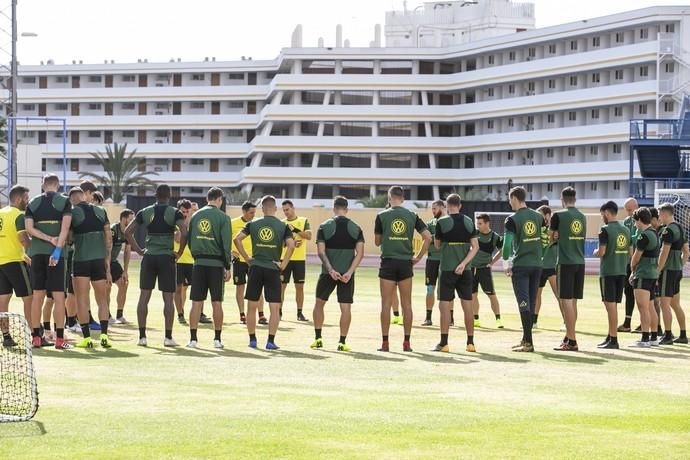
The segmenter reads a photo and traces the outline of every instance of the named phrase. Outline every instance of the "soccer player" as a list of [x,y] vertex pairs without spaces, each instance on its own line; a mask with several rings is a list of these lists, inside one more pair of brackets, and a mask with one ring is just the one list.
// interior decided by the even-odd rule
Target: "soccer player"
[[557,271],[559,295],[564,313],[566,329],[566,335],[562,343],[553,349],[560,351],[579,351],[576,339],[577,301],[583,298],[585,270],[584,249],[586,234],[586,217],[575,207],[576,201],[576,190],[570,186],[562,189],[561,200],[564,209],[553,214],[550,222],[551,238],[553,242],[558,242],[558,262]]
[[[53,174],[46,174],[43,179],[43,193],[33,198],[28,204],[25,214],[25,224],[27,233],[32,237],[32,242],[28,252],[31,259],[31,277],[33,292],[31,320],[32,334],[32,346],[37,347],[53,345],[46,341],[40,333],[41,312],[46,292],[50,292],[54,300],[54,322],[61,327],[56,330],[57,338],[64,338],[64,331],[62,327],[65,321],[65,261],[61,254],[68,236],[72,218],[72,206],[68,198],[58,193],[60,185],[57,175]],[[59,342],[60,347],[64,347],[64,340]]]
[[495,291],[491,267],[501,258],[501,251],[503,243],[502,237],[492,230],[490,224],[490,218],[488,214],[480,214],[477,218],[477,223],[479,250],[477,254],[472,260],[471,266],[473,282],[472,292],[473,299],[474,327],[481,327],[479,316],[479,309],[478,292],[480,284],[483,292],[489,297],[491,308],[494,314],[497,328],[502,329],[504,325],[501,318],[499,301]]
[[190,314],[190,340],[187,346],[191,348],[196,348],[198,342],[197,329],[203,304],[210,292],[215,334],[214,339],[214,347],[218,349],[224,348],[221,338],[223,322],[223,312],[222,305],[224,294],[224,283],[230,280],[232,237],[230,218],[220,208],[223,204],[224,197],[221,188],[213,187],[207,191],[207,205],[194,213],[189,222],[189,244],[194,261],[191,289],[192,308]]
[[625,284],[627,283],[626,268],[629,262],[632,251],[630,247],[630,240],[631,236],[629,230],[617,220],[618,206],[614,201],[608,201],[599,209],[604,223],[599,232],[599,245],[593,255],[600,258],[600,286],[601,296],[607,312],[608,322],[608,334],[605,340],[597,347],[603,349],[619,349],[617,335],[617,306],[622,300]]
[[[107,286],[108,307],[110,311],[110,304],[112,285],[115,284],[118,289],[116,301],[117,303],[117,308],[115,320],[116,324],[129,324],[129,321],[124,317],[123,313],[126,300],[128,285],[128,271],[131,254],[131,248],[125,236],[125,230],[134,217],[134,212],[129,209],[125,209],[120,213],[119,222],[113,223],[110,228],[111,232],[112,246],[110,264],[110,270],[113,283]],[[118,258],[121,251],[123,254],[123,266],[119,263]]]
[[558,250],[557,247],[557,242],[551,243],[548,231],[548,227],[550,223],[552,212],[550,207],[543,205],[536,209],[544,216],[546,226],[542,228],[541,234],[542,250],[542,268],[533,318],[533,329],[537,329],[538,321],[538,316],[541,310],[543,290],[547,283],[549,284],[560,310],[563,321],[562,331],[565,331],[564,316],[561,304],[558,295],[556,270]]
[[[24,213],[29,201],[29,189],[20,185],[15,185],[9,191],[9,205],[0,210],[0,313],[5,313],[9,311],[9,304],[13,291],[17,297],[22,299],[24,307],[24,315],[27,321],[31,324],[32,290],[27,268],[24,257],[25,249],[29,247],[31,242],[25,228],[25,218]],[[18,346],[10,334],[7,322],[0,322],[0,327],[3,338],[3,347],[8,348]]]
[[510,276],[523,328],[523,337],[520,343],[511,349],[515,352],[534,352],[534,343],[532,333],[538,287],[541,278],[542,254],[541,230],[546,224],[542,213],[532,210],[526,206],[526,190],[520,186],[512,188],[509,192],[509,201],[514,213],[505,220],[505,233],[502,251],[503,260],[512,260],[506,273]]
[[[233,240],[237,250],[250,266],[245,297],[248,302],[247,321],[247,330],[250,338],[249,347],[257,348],[256,329],[256,312],[260,304],[262,290],[265,299],[269,304],[270,311],[268,340],[266,346],[267,351],[280,349],[275,343],[275,338],[280,320],[280,309],[282,301],[280,273],[285,270],[295,247],[292,231],[276,217],[277,210],[276,201],[273,196],[267,195],[262,198],[261,203],[263,217],[246,223],[245,227]],[[252,247],[252,257],[245,251],[242,242],[247,237],[251,237]],[[281,262],[282,245],[286,245],[286,250]]]
[[[304,285],[306,270],[306,241],[311,240],[312,236],[309,222],[306,218],[297,216],[293,203],[289,200],[282,201],[282,211],[286,218],[282,220],[293,234],[295,249],[285,269],[281,274],[282,291],[282,298],[284,303],[285,290],[292,277],[295,286],[295,290],[297,309],[297,321],[309,321],[303,316],[304,293]],[[283,248],[283,257],[287,249]]]
[[[178,345],[172,337],[172,331],[175,311],[173,303],[173,299],[176,288],[176,259],[180,258],[187,243],[187,228],[184,224],[184,216],[174,207],[169,205],[171,193],[170,188],[167,184],[161,184],[155,189],[156,203],[139,211],[134,219],[124,231],[131,247],[135,252],[143,257],[141,264],[140,289],[140,295],[137,308],[137,313],[139,329],[139,346],[147,346],[146,323],[148,312],[148,306],[153,289],[158,281],[158,288],[162,293],[164,304],[165,332],[164,346],[173,347]],[[134,234],[140,225],[146,228],[148,232],[144,251],[135,239]],[[180,247],[177,253],[173,252],[175,228],[180,230]]]
[[[426,225],[417,214],[403,207],[404,199],[404,192],[401,186],[391,186],[388,191],[388,199],[390,207],[378,213],[375,222],[375,245],[381,248],[381,263],[379,271],[381,302],[381,313],[382,345],[379,351],[389,352],[389,343],[390,315],[392,304],[392,297],[397,287],[400,296],[399,300],[402,308],[404,332],[403,351],[412,352],[410,340],[413,319],[411,295],[412,289],[413,268],[422,258],[426,253],[431,242],[431,235]],[[423,239],[423,244],[418,254],[413,254],[413,238],[415,229]]]
[[[194,260],[190,251],[189,245],[187,245],[181,255],[176,264],[176,289],[174,299],[179,324],[183,325],[187,324],[184,314],[184,306],[187,299],[187,289],[191,284]],[[177,208],[183,217],[185,226],[189,229],[189,223],[193,213],[191,200],[183,199],[177,202]],[[176,229],[173,249],[176,253],[179,249],[180,231]],[[203,324],[208,321],[202,321]]]
[[441,314],[440,341],[432,351],[449,352],[448,339],[450,323],[450,308],[457,292],[464,315],[464,323],[467,334],[466,352],[475,352],[472,295],[473,282],[471,264],[479,249],[477,233],[474,223],[469,217],[460,214],[461,204],[460,196],[456,194],[450,194],[446,200],[448,215],[438,219],[434,240],[434,244],[441,254],[439,289],[438,295]]
[[[664,324],[664,335],[660,342],[661,345],[671,345],[675,343],[687,344],[688,340],[686,330],[685,315],[680,304],[680,286],[683,276],[682,270],[688,259],[689,252],[684,229],[674,219],[675,210],[673,204],[665,203],[659,209],[659,218],[664,227],[661,236],[662,246],[658,264],[661,270],[658,284],[660,292],[660,301]],[[672,311],[676,315],[680,328],[680,335],[675,341],[672,332],[672,324],[673,318]]]
[[364,255],[364,239],[362,229],[353,221],[347,217],[348,205],[347,199],[342,196],[338,196],[334,199],[333,206],[334,217],[321,224],[317,232],[317,250],[322,263],[322,272],[317,283],[315,304],[313,313],[315,332],[315,339],[310,348],[323,348],[322,330],[324,319],[324,307],[332,292],[336,290],[341,312],[340,323],[340,337],[337,348],[338,351],[352,351],[346,342],[351,320],[351,308],[353,301],[355,282],[355,271],[359,265]]
[[[428,250],[425,269],[426,301],[426,317],[421,326],[432,326],[432,314],[435,301],[435,288],[439,277],[440,261],[440,252],[432,243]],[[438,219],[446,215],[446,209],[444,200],[438,200],[433,202],[431,207],[433,218],[426,223],[428,229],[432,237],[434,237],[436,226]]]
[[649,208],[643,207],[633,212],[633,220],[638,231],[638,235],[635,245],[635,250],[631,260],[632,273],[629,279],[630,284],[634,287],[635,298],[640,314],[642,336],[640,340],[633,343],[632,347],[647,348],[658,345],[658,339],[657,335],[658,319],[653,303],[658,274],[658,265],[659,249],[657,232],[651,227],[651,214]]
[[[635,299],[633,286],[629,283],[626,282],[624,291],[625,295],[625,317],[624,321],[617,329],[618,332],[631,332],[631,325],[632,315],[635,309]],[[627,215],[622,224],[627,228],[631,235],[631,241],[630,239],[631,248],[635,247],[637,232],[632,216],[635,211],[640,207],[636,199],[631,197],[626,200],[624,204],[624,209]],[[628,279],[632,273],[630,264],[628,265],[626,274]]]
[[[233,272],[233,282],[235,286],[235,295],[240,317],[241,324],[246,324],[245,306],[245,302],[244,298],[249,266],[239,253],[233,243],[232,253],[233,259],[232,274]],[[255,218],[257,205],[249,201],[245,201],[241,206],[242,215],[231,219],[233,240],[245,226]],[[245,238],[243,241],[245,251],[251,256],[251,238]],[[262,308],[259,308],[259,316],[258,323],[264,325],[268,323],[264,315]]]
[[[70,192],[70,197],[74,197],[80,203],[72,209],[71,231],[73,235],[74,245],[73,280],[78,312],[78,316],[84,339],[76,344],[77,348],[93,348],[94,344],[90,334],[89,320],[90,302],[90,287],[94,288],[94,296],[97,304],[101,330],[100,339],[100,345],[104,348],[111,348],[112,344],[108,336],[109,316],[107,296],[107,285],[112,282],[110,267],[112,244],[112,235],[107,215],[104,209],[84,201],[84,193],[81,188],[73,188]],[[94,183],[81,183],[88,189],[95,188]]]

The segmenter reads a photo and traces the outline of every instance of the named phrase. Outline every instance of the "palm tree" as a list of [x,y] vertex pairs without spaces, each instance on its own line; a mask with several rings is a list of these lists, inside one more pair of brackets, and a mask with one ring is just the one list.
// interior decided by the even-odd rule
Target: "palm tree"
[[99,163],[103,170],[103,173],[86,172],[79,172],[79,178],[89,178],[98,182],[106,189],[110,190],[110,196],[115,203],[120,203],[126,194],[130,192],[136,187],[152,187],[156,185],[148,176],[157,174],[156,172],[148,171],[140,171],[139,166],[141,159],[135,157],[136,149],[128,153],[127,150],[127,144],[115,144],[105,146],[105,152],[88,152]]

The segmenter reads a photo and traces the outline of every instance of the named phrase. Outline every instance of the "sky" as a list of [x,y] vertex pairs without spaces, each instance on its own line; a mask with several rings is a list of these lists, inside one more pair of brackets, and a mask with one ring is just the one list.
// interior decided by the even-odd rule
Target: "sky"
[[[151,62],[166,62],[171,58],[180,58],[185,61],[200,61],[212,56],[219,60],[238,60],[243,56],[250,56],[254,59],[274,59],[283,47],[288,47],[293,29],[298,23],[303,25],[304,46],[316,46],[319,37],[324,37],[327,46],[334,44],[336,24],[343,24],[343,38],[349,38],[353,47],[366,46],[373,40],[375,23],[384,24],[385,12],[393,9],[402,10],[403,0],[165,0],[18,0],[18,29],[20,33],[36,33],[37,37],[20,37],[18,44],[18,59],[21,64],[35,64],[52,58],[57,65],[81,60],[85,63],[101,63],[106,59],[121,63],[147,59]],[[690,11],[690,0],[581,0],[575,1],[553,0],[533,0],[536,10],[537,27],[555,25],[655,5],[687,5]],[[0,48],[9,50],[9,38],[0,31]],[[10,0],[0,0],[0,11],[8,13]],[[408,0],[408,10],[420,5],[422,1]],[[8,54],[0,52],[0,61],[10,60]],[[0,28],[10,30],[0,19]]]

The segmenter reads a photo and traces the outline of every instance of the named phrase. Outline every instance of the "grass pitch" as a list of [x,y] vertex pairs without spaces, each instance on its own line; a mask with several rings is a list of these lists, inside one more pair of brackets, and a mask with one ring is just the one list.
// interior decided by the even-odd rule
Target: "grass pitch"
[[[451,354],[438,355],[427,351],[438,342],[438,310],[434,311],[434,328],[418,327],[424,317],[423,276],[417,272],[414,295],[415,325],[412,338],[414,353],[401,352],[402,326],[391,326],[391,354],[376,353],[380,341],[378,282],[373,268],[358,271],[353,321],[348,341],[355,353],[336,353],[339,313],[334,297],[326,308],[325,350],[312,351],[313,325],[294,322],[295,306],[291,287],[278,336],[279,353],[247,349],[247,333],[239,322],[232,285],[226,288],[224,350],[212,349],[212,326],[199,327],[200,350],[163,348],[161,297],[155,293],[150,306],[149,348],[136,347],[137,325],[112,328],[113,349],[58,351],[53,349],[37,350],[34,355],[40,395],[40,409],[32,423],[0,425],[0,459],[83,458],[363,458],[639,458],[643,457],[688,458],[690,431],[690,346],[678,346],[649,350],[627,349],[635,336],[621,333],[619,352],[598,351],[595,346],[606,332],[605,313],[598,297],[598,279],[588,277],[578,325],[580,352],[564,354],[552,350],[561,337],[559,312],[549,292],[535,334],[536,354],[514,354],[509,350],[521,337],[519,318],[508,278],[495,274],[506,330],[496,330],[486,297],[481,297],[483,326],[475,334],[478,354],[464,353],[464,330],[454,327],[450,334]],[[126,315],[133,322],[138,294],[138,265],[133,263]],[[311,318],[317,267],[309,267],[305,313]],[[173,336],[183,345],[188,339],[188,330],[176,324]],[[684,305],[690,300],[690,282],[683,281]],[[263,345],[267,334],[265,327],[258,330],[259,343]],[[13,300],[12,311],[21,312],[20,303]]]

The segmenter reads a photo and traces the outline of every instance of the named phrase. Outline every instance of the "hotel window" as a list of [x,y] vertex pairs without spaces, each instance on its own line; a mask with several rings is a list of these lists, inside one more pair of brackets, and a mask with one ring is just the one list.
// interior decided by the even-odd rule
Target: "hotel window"
[[380,122],[379,125],[379,136],[386,137],[390,136],[393,137],[408,137],[412,136],[412,123],[390,122]]
[[509,61],[515,61],[516,59],[516,52],[514,51],[510,51],[509,54]]
[[230,137],[243,137],[244,135],[244,131],[242,130],[228,130],[227,132],[227,136]]
[[349,122],[341,122],[341,136],[372,136],[372,128],[371,123]]
[[201,81],[205,80],[205,75],[203,74],[192,74],[191,78],[193,82],[194,81]]
[[100,138],[101,136],[101,132],[99,131],[88,131],[88,133],[87,137],[92,138]]
[[379,105],[412,105],[413,99],[413,91],[381,91],[379,94]]
[[594,119],[599,119],[600,117],[599,109],[592,109],[591,112],[591,118]]
[[534,151],[532,150],[527,150],[526,153],[526,158],[529,159],[533,159],[534,157]]
[[381,74],[412,74],[412,61],[381,61]]
[[128,131],[122,131],[122,137],[125,138],[132,138],[135,136],[135,132],[130,130],[126,130]]
[[230,101],[228,104],[228,108],[233,109],[243,109],[244,107],[244,102],[242,101]]
[[58,103],[60,104],[55,104],[55,110],[58,111],[67,111],[68,109],[68,104],[62,103]]
[[547,150],[546,148],[546,157],[549,158],[553,158],[554,156],[554,150],[552,148],[548,148]]
[[615,80],[623,80],[624,76],[624,71],[619,69],[615,71]]
[[492,152],[488,152],[487,155],[487,160],[488,162],[492,162],[493,160],[493,156]]
[[88,109],[91,110],[100,110],[102,109],[102,105],[99,103],[92,103],[88,105]]
[[648,77],[649,71],[649,70],[648,66],[642,66],[641,68],[640,66],[639,73],[640,77]]
[[529,48],[528,49],[528,57],[532,59],[536,57],[536,49],[535,47],[531,47]]
[[569,121],[576,121],[577,119],[577,114],[575,111],[572,111],[568,112],[568,117]]
[[568,147],[567,154],[568,157],[574,157],[576,156],[576,152],[574,147]]
[[624,43],[624,33],[622,32],[617,32],[615,36],[615,42],[618,43]]
[[570,40],[570,50],[572,51],[576,51],[578,48],[578,42],[576,40],[572,40],[571,42]]
[[548,50],[549,54],[556,54],[556,49],[557,49],[555,44],[551,44],[548,46]]
[[645,28],[641,29],[640,30],[640,39],[647,39],[649,35],[649,33],[648,29],[643,29]]
[[487,129],[493,129],[494,127],[494,120],[488,120],[487,123]]
[[596,182],[590,182],[590,190],[593,191],[597,191],[598,187],[598,183]]
[[373,61],[342,61],[342,74],[373,74],[374,71],[373,66]]
[[532,193],[533,189],[533,185],[531,184],[527,184],[526,187],[526,191],[530,193]]
[[599,155],[598,154],[598,146],[596,145],[591,145],[589,151],[590,155],[595,156]]
[[515,94],[515,85],[513,84],[509,84],[508,89],[508,93],[511,94]]
[[231,80],[244,80],[245,77],[243,73],[231,73],[229,74],[228,75],[228,79]]
[[88,77],[88,81],[91,83],[99,83],[102,81],[102,77],[99,75],[92,75]]
[[647,104],[640,104],[638,108],[638,111],[640,115],[646,115],[647,113]]
[[136,76],[134,75],[123,75],[120,79],[124,82],[135,82],[136,80]]
[[156,105],[156,109],[168,109],[169,107],[169,103],[157,103]]
[[23,104],[22,106],[22,110],[25,111],[35,111],[36,109],[36,105],[34,104]]
[[489,98],[490,97],[494,97],[494,88],[488,88],[487,93]]
[[551,89],[555,89],[556,85],[556,83],[555,79],[549,79],[548,82],[548,88]]
[[668,33],[674,33],[675,31],[675,24],[666,24],[665,27],[665,32]]
[[193,109],[204,109],[205,107],[205,103],[203,102],[191,102],[190,104],[190,108]]
[[493,55],[489,55],[488,58],[488,63],[489,65],[493,65],[495,61],[495,57]]
[[[204,160],[203,159],[199,159],[193,158],[195,159],[190,159],[189,162],[190,165],[202,165],[204,164]],[[199,188],[197,193],[201,193],[203,191],[201,190],[203,189]]]
[[508,160],[513,160],[514,156],[513,152],[508,150],[507,155]]
[[[410,168],[412,165],[412,160],[410,155],[396,154],[379,154],[379,166],[383,168]],[[365,167],[371,166],[367,163]]]
[[36,82],[36,77],[23,77],[22,79],[22,83],[27,84],[35,84]]
[[124,110],[134,110],[135,108],[135,104],[133,103],[122,103],[121,108]]
[[374,94],[373,91],[350,91],[346,90],[341,92],[341,105],[372,105],[373,103]]
[[620,190],[620,181],[613,181],[613,190],[617,191]]
[[322,91],[302,91],[301,94],[302,104],[314,105],[315,104],[323,104],[324,98],[326,93]]
[[592,74],[592,83],[600,83],[600,73],[597,72]]
[[528,82],[528,86],[527,91],[528,89],[528,94],[534,94],[535,90],[535,82]]
[[508,121],[508,125],[509,127],[513,127],[514,125],[514,120],[513,118],[509,118]]
[[547,123],[551,124],[555,122],[555,114],[548,114],[547,117]]
[[204,131],[202,130],[190,130],[190,137],[196,137],[203,138],[204,136]]
[[547,192],[553,192],[553,184],[551,183],[547,183]]
[[592,47],[599,47],[600,45],[600,37],[593,37],[592,40]]
[[675,106],[674,101],[665,101],[664,104],[664,111],[668,112],[672,112],[675,110]]
[[665,72],[668,73],[673,73],[674,71],[674,63],[672,62],[668,62],[670,63],[665,63]]
[[158,137],[162,138],[167,137],[168,132],[164,130],[157,130],[154,135],[156,136],[154,137]]
[[578,77],[576,76],[570,76],[569,78],[569,82],[570,86],[577,86],[578,82]]
[[68,83],[69,81],[69,77],[65,76],[57,76],[56,79],[56,83]]
[[612,149],[614,154],[621,154],[622,152],[622,145],[620,144],[613,144],[613,145]]
[[617,106],[619,107],[614,107],[614,115],[615,117],[619,117],[623,116],[623,107]]

